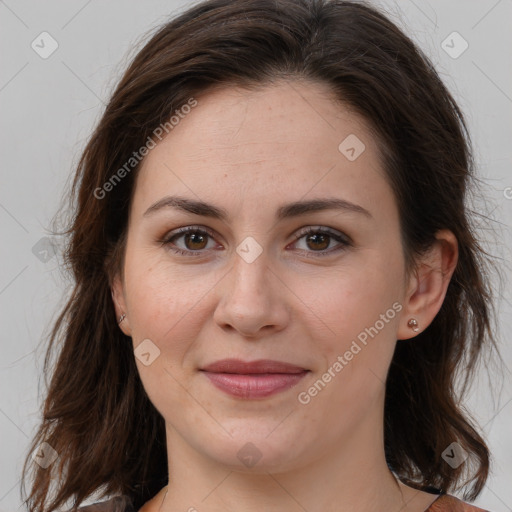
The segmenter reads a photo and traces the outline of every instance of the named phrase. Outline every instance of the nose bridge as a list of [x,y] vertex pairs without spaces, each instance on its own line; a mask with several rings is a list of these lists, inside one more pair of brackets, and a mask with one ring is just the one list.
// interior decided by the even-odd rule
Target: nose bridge
[[233,265],[233,276],[231,285],[233,294],[239,293],[260,296],[268,291],[268,275],[270,271],[268,257],[268,253],[253,237],[248,237],[237,247]]
[[253,241],[245,240],[237,248],[230,277],[226,280],[215,315],[216,322],[224,326],[229,325],[243,334],[254,336],[261,328],[270,326],[281,328],[286,320],[283,314],[286,309],[283,303],[284,298],[280,298],[279,290],[272,281],[273,273],[266,252],[262,246],[257,247]]

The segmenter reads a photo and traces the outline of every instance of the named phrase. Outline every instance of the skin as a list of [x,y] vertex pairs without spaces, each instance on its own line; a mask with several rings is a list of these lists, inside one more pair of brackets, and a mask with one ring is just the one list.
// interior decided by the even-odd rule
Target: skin
[[[122,271],[113,281],[113,294],[117,315],[127,314],[119,327],[133,339],[133,349],[148,338],[161,352],[148,367],[136,358],[141,380],[152,402],[165,419],[170,483],[142,508],[143,512],[195,511],[376,511],[424,512],[436,497],[398,483],[386,465],[383,443],[383,409],[386,377],[396,342],[413,343],[415,334],[406,323],[414,316],[422,331],[431,323],[441,306],[457,260],[457,241],[450,231],[440,231],[430,253],[417,262],[417,272],[406,275],[395,196],[385,177],[375,137],[362,117],[334,102],[326,85],[284,80],[252,91],[232,87],[210,91],[197,99],[199,104],[147,155],[140,170],[130,211],[126,251]],[[227,356],[248,360],[272,359],[291,363],[311,370],[297,386],[264,399],[246,400],[229,396],[212,385],[199,368]],[[298,393],[309,389],[350,346],[360,332],[371,326],[397,302],[403,307],[307,405],[298,402]],[[334,197],[363,206],[372,217],[353,211],[327,210],[276,221],[276,210],[287,202]],[[223,221],[167,207],[144,216],[147,209],[168,194],[204,201],[227,210],[228,218]],[[182,226],[209,228],[215,236],[188,240],[182,235],[165,245],[158,241]],[[349,134],[356,134],[366,148],[355,161],[349,161],[337,148]],[[333,238],[294,238],[309,226],[327,229],[352,239],[347,247]],[[235,249],[248,237],[253,237],[264,251],[250,264]],[[249,468],[236,455],[250,441],[262,458]],[[173,254],[171,247],[196,251],[200,256]]]

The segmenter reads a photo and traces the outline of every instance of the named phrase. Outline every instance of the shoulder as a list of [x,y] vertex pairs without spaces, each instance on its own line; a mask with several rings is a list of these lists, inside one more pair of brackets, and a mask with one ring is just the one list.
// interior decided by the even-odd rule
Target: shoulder
[[443,494],[436,499],[428,509],[426,512],[490,512],[483,509],[477,507],[473,505],[467,503],[451,495],[447,494]]
[[[96,503],[80,507],[76,511],[77,512],[137,512],[134,508],[132,504],[131,499],[127,496],[124,495],[120,496],[116,496],[106,501]],[[65,512],[76,512],[72,509]]]

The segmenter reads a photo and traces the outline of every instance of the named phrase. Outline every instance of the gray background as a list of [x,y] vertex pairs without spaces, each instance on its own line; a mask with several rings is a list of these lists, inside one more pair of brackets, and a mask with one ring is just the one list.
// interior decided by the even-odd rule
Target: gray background
[[[0,38],[3,50],[0,72],[1,143],[2,155],[0,199],[0,224],[2,231],[0,281],[0,305],[2,332],[0,369],[0,512],[20,510],[19,484],[22,461],[39,418],[43,392],[42,367],[43,349],[41,342],[62,303],[66,288],[59,269],[61,242],[46,231],[57,209],[69,178],[90,133],[103,111],[103,105],[142,36],[188,4],[183,1],[112,1],[107,3],[90,0],[45,1],[0,0]],[[511,261],[512,177],[511,169],[512,87],[511,59],[512,39],[512,0],[419,1],[379,2],[393,19],[427,52],[467,116],[474,141],[477,161],[488,203],[483,212],[496,220],[495,230],[481,232],[490,242],[489,249],[507,261]],[[506,366],[503,383],[492,370],[495,392],[491,393],[486,372],[481,374],[466,403],[483,429],[495,458],[492,474],[484,491],[476,503],[494,512],[512,511],[512,387],[508,369],[512,367],[512,350],[510,344],[511,315],[510,266],[503,269],[503,295],[499,305],[499,329],[501,349]],[[58,49],[44,60],[30,45],[39,43],[39,53],[51,49],[49,38],[42,47],[40,33],[49,32],[58,45]],[[446,38],[456,30],[470,46],[460,55],[464,42],[458,36]]]

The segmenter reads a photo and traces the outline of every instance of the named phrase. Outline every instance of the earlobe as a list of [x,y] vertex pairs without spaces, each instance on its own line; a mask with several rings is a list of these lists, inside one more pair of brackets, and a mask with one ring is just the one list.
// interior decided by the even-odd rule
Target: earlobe
[[456,238],[450,230],[441,230],[436,235],[436,241],[428,252],[421,258],[417,265],[416,270],[409,283],[408,293],[406,297],[401,321],[397,335],[397,339],[402,340],[410,339],[426,329],[433,320],[441,308],[452,276],[456,268],[458,257],[458,244]]
[[119,275],[116,275],[113,280],[111,287],[111,292],[117,320],[117,322],[124,334],[131,337],[131,330],[128,319],[126,311],[127,310],[123,291],[123,286],[120,279]]
[[408,327],[414,332],[419,332],[420,329],[417,320],[414,318],[410,318],[407,324]]

